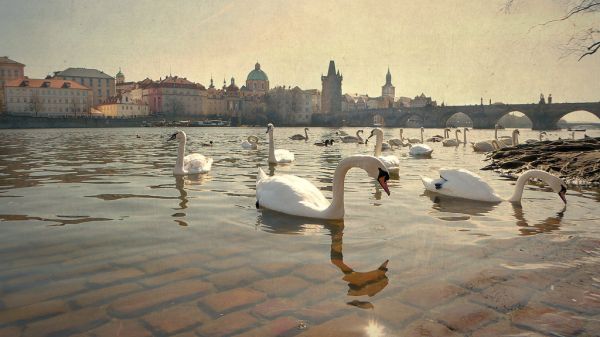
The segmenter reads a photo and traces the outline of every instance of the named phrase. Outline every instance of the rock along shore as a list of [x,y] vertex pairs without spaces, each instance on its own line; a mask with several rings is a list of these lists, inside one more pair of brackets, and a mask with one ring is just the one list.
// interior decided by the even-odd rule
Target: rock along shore
[[486,159],[492,162],[482,170],[494,170],[510,176],[516,175],[530,169],[540,169],[554,174],[560,177],[570,184],[588,186],[600,186],[600,138],[588,138],[573,140],[561,140],[537,142],[528,144],[522,144],[512,147],[507,147],[490,153]]

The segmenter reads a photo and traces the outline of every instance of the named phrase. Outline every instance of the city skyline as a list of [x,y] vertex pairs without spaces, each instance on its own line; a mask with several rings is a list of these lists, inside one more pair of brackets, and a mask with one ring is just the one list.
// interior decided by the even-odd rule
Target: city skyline
[[588,57],[578,62],[576,57],[563,57],[558,47],[574,28],[563,24],[533,27],[538,24],[560,16],[562,8],[559,3],[534,1],[524,3],[511,14],[500,11],[504,1],[483,2],[479,1],[419,2],[316,2],[258,1],[251,3],[235,0],[227,1],[125,2],[57,1],[42,3],[0,0],[3,11],[0,27],[6,36],[0,53],[25,64],[28,77],[43,77],[52,72],[72,67],[97,68],[113,76],[121,68],[128,80],[157,79],[171,73],[207,85],[211,76],[219,83],[232,77],[240,84],[258,60],[274,86],[281,85],[320,89],[320,75],[326,74],[328,62],[333,59],[344,77],[342,92],[379,96],[389,66],[397,96],[413,97],[421,93],[447,104],[477,104],[481,100],[527,103],[537,101],[540,93],[553,95],[555,101],[598,101],[600,89],[600,57]]

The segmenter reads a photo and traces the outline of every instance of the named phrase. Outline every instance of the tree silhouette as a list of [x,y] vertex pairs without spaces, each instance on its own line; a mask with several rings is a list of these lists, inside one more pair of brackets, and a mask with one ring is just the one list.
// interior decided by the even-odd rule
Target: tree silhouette
[[[568,54],[578,54],[580,60],[587,56],[594,54],[600,49],[600,28],[596,25],[581,30],[570,37],[565,44],[565,49]],[[600,17],[600,0],[578,0],[569,2],[565,6],[565,15],[539,24],[533,27],[549,25],[571,20],[575,20],[586,15],[597,15]],[[504,5],[503,10],[507,13],[513,10],[517,3],[525,0],[507,0]],[[596,23],[600,22],[599,18]]]

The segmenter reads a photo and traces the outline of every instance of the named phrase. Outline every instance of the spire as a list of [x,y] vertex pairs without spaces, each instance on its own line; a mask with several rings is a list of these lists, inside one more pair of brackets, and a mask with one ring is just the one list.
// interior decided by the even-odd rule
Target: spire
[[336,73],[334,60],[330,60],[328,71],[327,77],[328,76],[334,76]]
[[388,70],[386,76],[386,85],[391,85],[391,74],[388,66]]
[[210,84],[209,88],[214,88],[214,84],[212,75],[211,73]]

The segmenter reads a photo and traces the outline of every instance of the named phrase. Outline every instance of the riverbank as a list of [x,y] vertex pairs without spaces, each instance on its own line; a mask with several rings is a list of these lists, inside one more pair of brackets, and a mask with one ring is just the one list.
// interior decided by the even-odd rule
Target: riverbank
[[490,164],[484,167],[483,170],[495,170],[508,175],[516,175],[530,169],[539,169],[551,172],[571,184],[587,186],[600,186],[600,137],[596,138],[587,138],[575,140],[562,140],[538,142],[527,144],[520,144],[514,147],[509,147],[498,150],[488,155],[487,160],[491,160]]

